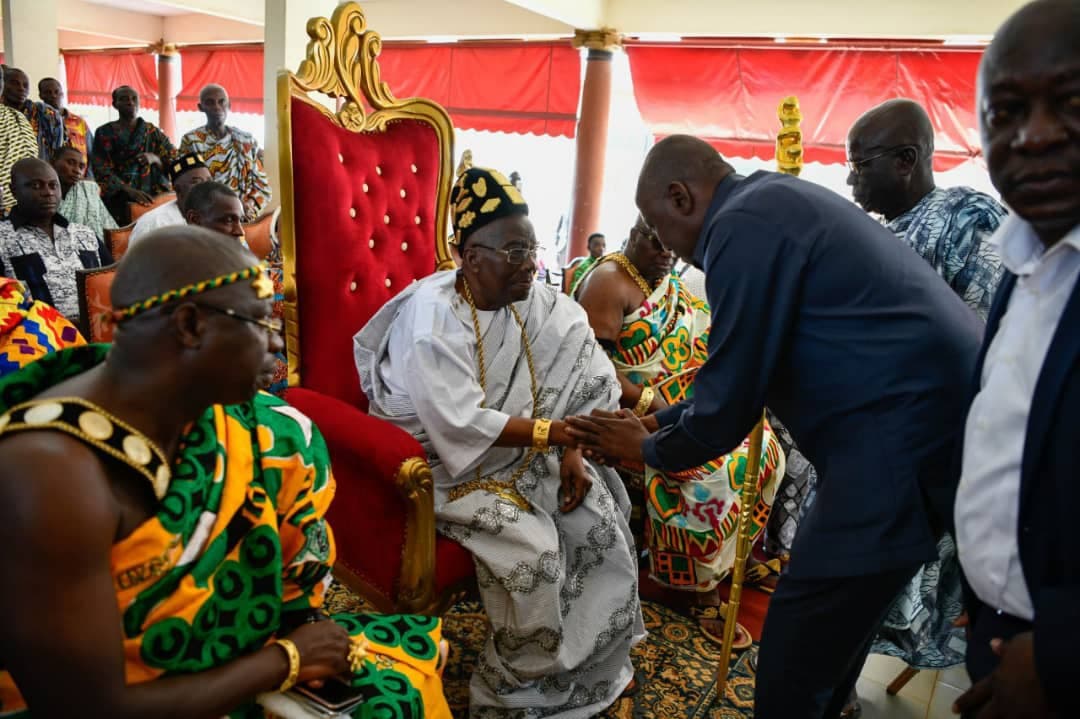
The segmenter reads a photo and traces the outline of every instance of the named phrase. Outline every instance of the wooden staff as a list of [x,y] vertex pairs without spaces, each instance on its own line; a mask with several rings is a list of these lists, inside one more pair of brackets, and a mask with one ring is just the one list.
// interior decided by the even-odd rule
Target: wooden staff
[[717,674],[718,696],[722,701],[730,669],[732,648],[735,636],[746,565],[752,549],[752,520],[759,493],[758,486],[761,470],[761,462],[765,417],[764,413],[753,429],[750,436],[743,482],[740,492],[740,509],[737,523],[736,554],[732,571],[732,578],[722,640],[721,656]]
[[[746,565],[752,550],[752,518],[759,495],[758,483],[761,471],[761,460],[765,415],[765,411],[751,433],[744,479],[740,492],[740,511],[737,524],[736,554],[732,571],[731,587],[724,627],[721,658],[717,673],[718,697],[722,702],[730,670],[732,649],[736,630]],[[802,133],[800,128],[801,112],[798,100],[795,96],[784,97],[778,107],[777,115],[781,125],[776,142],[776,159],[778,171],[796,176],[800,174],[803,163]]]

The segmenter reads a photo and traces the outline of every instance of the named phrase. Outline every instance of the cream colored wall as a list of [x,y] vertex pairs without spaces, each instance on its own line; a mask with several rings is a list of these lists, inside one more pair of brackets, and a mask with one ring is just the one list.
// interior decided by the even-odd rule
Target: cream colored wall
[[58,34],[56,26],[57,10],[57,0],[35,0],[31,3],[24,0],[3,0],[3,27],[5,64],[22,69],[27,75],[31,83],[30,98],[36,98],[35,82],[44,77],[57,77],[59,68]]
[[573,28],[597,28],[605,24],[605,16],[609,0],[506,0],[506,2],[566,24]]
[[817,36],[884,38],[935,37],[954,35],[991,35],[1007,16],[1026,3],[1022,0],[774,0],[752,2],[738,0],[609,0],[605,23],[627,34],[648,33],[671,33],[700,36]]
[[182,44],[217,43],[225,41],[231,43],[262,42],[264,38],[264,29],[261,25],[220,18],[209,18],[195,13],[163,17],[163,36],[168,42]]
[[361,3],[369,22],[369,26],[388,39],[429,37],[462,36],[472,38],[497,37],[519,37],[523,35],[573,35],[573,26],[555,19],[540,15],[504,0],[378,0]]
[[[113,45],[129,45],[150,44],[163,38],[163,19],[158,16],[135,12],[84,2],[80,0],[55,0],[55,14],[50,21],[63,30],[82,33],[95,36],[113,38]],[[26,0],[14,0],[22,4]]]

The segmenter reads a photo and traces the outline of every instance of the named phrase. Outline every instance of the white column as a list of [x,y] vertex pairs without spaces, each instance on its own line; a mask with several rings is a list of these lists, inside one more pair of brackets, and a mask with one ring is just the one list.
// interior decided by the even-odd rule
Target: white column
[[273,190],[272,205],[280,205],[279,191],[277,105],[277,72],[284,68],[295,72],[304,56],[308,40],[306,29],[307,21],[312,17],[329,17],[339,3],[335,0],[265,0],[264,81],[265,147],[265,165]]
[[2,0],[4,50],[6,66],[19,68],[26,72],[30,81],[30,98],[37,100],[37,82],[45,77],[59,78],[64,85],[64,79],[58,77],[59,65],[57,0]]

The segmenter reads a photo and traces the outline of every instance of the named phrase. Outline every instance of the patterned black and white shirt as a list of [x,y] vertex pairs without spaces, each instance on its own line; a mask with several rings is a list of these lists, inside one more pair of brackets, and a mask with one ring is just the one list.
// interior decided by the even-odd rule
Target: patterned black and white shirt
[[885,225],[926,260],[962,299],[985,321],[1002,274],[1000,258],[994,246],[988,242],[1007,214],[1006,209],[988,195],[966,187],[936,188],[925,196],[910,210]]
[[44,230],[29,224],[16,205],[9,219],[0,222],[0,271],[5,276],[19,279],[29,291],[33,299],[53,306],[71,322],[78,324],[80,316],[75,277],[75,269],[99,267],[111,263],[112,259],[91,228],[69,222],[60,213],[54,216],[53,239]]

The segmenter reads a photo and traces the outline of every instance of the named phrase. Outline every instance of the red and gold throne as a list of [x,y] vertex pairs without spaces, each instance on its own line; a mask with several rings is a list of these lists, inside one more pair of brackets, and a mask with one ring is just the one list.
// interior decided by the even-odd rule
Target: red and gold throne
[[[284,267],[285,311],[289,369],[288,401],[313,419],[326,438],[338,489],[329,514],[338,545],[337,578],[384,612],[441,613],[474,577],[473,559],[462,547],[436,534],[431,472],[419,442],[398,427],[369,415],[354,364],[352,338],[384,303],[413,281],[453,265],[446,234],[452,167],[453,128],[447,112],[434,102],[418,98],[396,99],[382,78],[377,60],[381,47],[380,35],[368,30],[362,9],[353,3],[338,6],[331,17],[309,19],[307,55],[296,73],[281,71],[276,79],[282,207],[280,232]],[[328,96],[331,110],[316,98]]]

